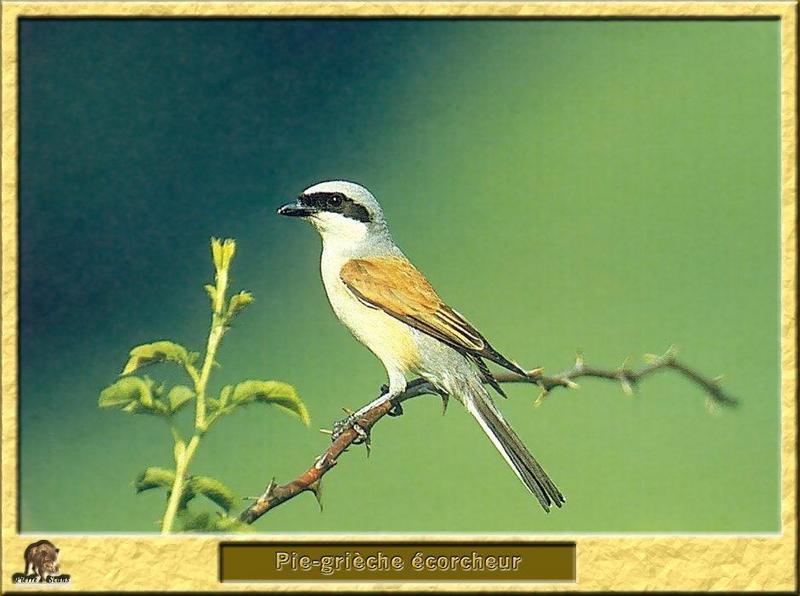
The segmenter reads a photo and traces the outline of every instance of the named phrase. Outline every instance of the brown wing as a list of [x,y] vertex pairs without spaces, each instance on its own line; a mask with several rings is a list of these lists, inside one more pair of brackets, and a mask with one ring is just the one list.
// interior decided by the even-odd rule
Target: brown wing
[[405,259],[396,257],[352,259],[341,268],[340,275],[343,282],[358,299],[368,306],[382,310],[388,314],[464,353],[489,359],[506,368],[524,375],[524,371],[499,354],[477,330],[458,313],[445,304],[422,274]]

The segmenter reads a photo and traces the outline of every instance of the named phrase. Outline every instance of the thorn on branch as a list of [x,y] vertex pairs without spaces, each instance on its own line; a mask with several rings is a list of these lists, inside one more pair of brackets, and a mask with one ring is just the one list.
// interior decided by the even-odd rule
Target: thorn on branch
[[267,486],[261,498],[265,500],[269,500],[274,494],[276,487],[277,489],[277,484],[275,478],[273,477],[270,482]]
[[623,373],[620,377],[620,383],[623,393],[630,397],[634,396],[634,389],[633,385],[627,376]]
[[542,405],[549,392],[543,383],[536,383],[541,387],[541,391],[535,400],[533,406],[537,408]]
[[309,485],[307,490],[311,491],[314,495],[318,503],[319,508],[321,513],[323,510],[322,493],[322,489],[321,478],[314,482]]

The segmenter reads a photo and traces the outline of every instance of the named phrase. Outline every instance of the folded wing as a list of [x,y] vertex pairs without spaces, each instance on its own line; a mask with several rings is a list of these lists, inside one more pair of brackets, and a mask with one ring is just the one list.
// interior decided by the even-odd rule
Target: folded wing
[[[343,282],[362,303],[372,308],[379,309],[426,334],[439,340],[473,359],[485,375],[489,372],[479,359],[484,358],[512,371],[525,375],[524,371],[497,352],[489,343],[465,318],[445,304],[422,274],[405,259],[397,257],[352,259],[341,268],[340,275]],[[488,381],[497,388],[490,375]]]

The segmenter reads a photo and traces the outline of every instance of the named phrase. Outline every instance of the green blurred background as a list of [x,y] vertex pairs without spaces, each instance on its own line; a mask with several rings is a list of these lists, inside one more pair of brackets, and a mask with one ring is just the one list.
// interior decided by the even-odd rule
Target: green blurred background
[[[310,227],[275,216],[275,208],[318,180],[340,178],[362,182],[381,200],[397,242],[451,304],[467,315],[505,355],[553,373],[571,364],[577,347],[596,365],[616,367],[626,358],[679,345],[685,360],[711,376],[721,373],[744,407],[710,415],[703,392],[682,377],[665,373],[647,380],[633,399],[609,382],[586,380],[579,392],[555,392],[535,410],[536,387],[512,386],[501,408],[568,498],[564,509],[545,515],[457,402],[442,418],[437,397],[410,401],[402,418],[385,420],[375,429],[372,457],[354,448],[324,483],[325,512],[306,494],[256,522],[262,532],[757,532],[779,530],[779,94],[779,25],[777,21],[296,21],[24,20],[20,26],[20,237],[21,529],[25,531],[155,531],[165,503],[163,491],[135,495],[130,482],[146,465],[171,465],[171,441],[162,421],[97,409],[98,392],[115,379],[133,345],[167,337],[201,351],[208,329],[208,300],[201,286],[212,278],[208,240],[213,235],[238,239],[232,287],[251,290],[257,299],[224,340],[212,388],[247,378],[273,378],[295,383],[313,414],[310,429],[274,409],[254,407],[220,423],[202,444],[192,471],[217,476],[242,496],[260,494],[270,477],[286,482],[306,467],[328,442],[317,430],[376,396],[385,374],[378,361],[346,333],[329,309],[318,274],[319,239]],[[162,366],[147,373],[175,380],[175,372]]]

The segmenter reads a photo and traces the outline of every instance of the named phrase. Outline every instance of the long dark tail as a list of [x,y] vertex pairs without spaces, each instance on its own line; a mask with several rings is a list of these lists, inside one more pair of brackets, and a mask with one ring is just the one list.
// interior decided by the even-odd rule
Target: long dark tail
[[464,401],[469,411],[477,420],[486,434],[529,491],[536,497],[545,511],[549,512],[551,505],[559,507],[565,502],[564,497],[501,414],[494,404],[491,398],[482,386],[470,384]]

